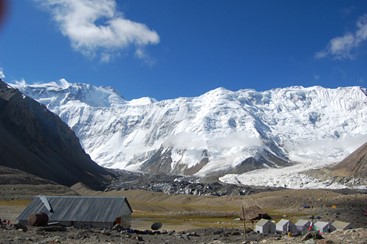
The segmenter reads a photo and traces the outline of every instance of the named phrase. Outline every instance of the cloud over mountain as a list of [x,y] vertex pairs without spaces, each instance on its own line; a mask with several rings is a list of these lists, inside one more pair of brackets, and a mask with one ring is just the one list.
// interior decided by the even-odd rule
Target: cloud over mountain
[[324,58],[328,56],[332,57],[334,59],[354,59],[355,57],[354,53],[356,49],[362,45],[367,39],[367,14],[366,14],[359,18],[356,24],[357,30],[354,32],[349,32],[341,36],[336,37],[331,39],[325,49],[316,53],[315,56],[317,58]]
[[69,38],[73,48],[87,57],[98,58],[102,61],[107,62],[116,55],[130,46],[134,46],[140,54],[146,45],[159,43],[159,35],[144,24],[135,22],[124,17],[123,13],[119,11],[115,0],[35,0],[36,3],[50,13],[63,35]]

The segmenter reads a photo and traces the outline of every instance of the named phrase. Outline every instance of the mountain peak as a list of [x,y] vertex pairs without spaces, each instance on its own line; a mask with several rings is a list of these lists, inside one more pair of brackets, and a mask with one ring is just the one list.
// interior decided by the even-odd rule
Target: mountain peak
[[62,78],[62,79],[59,80],[59,86],[64,89],[66,89],[70,87],[71,85],[67,80]]
[[[317,86],[304,88],[300,86],[274,89],[266,91],[245,90],[231,91],[221,87],[194,98],[182,98],[159,101],[147,97],[128,101],[123,100],[113,90],[84,84],[69,84],[71,86],[65,90],[57,90],[51,91],[34,86],[20,87],[28,95],[43,103],[62,118],[77,134],[86,150],[96,162],[103,166],[137,171],[160,172],[175,174],[186,174],[200,176],[234,174],[222,180],[231,181],[237,179],[244,183],[253,184],[260,184],[258,174],[251,182],[247,182],[251,177],[246,176],[246,171],[257,169],[275,169],[297,163],[296,172],[292,177],[303,179],[297,173],[309,167],[320,167],[337,162],[367,140],[367,96],[360,87],[346,87],[331,89]],[[268,180],[272,186],[282,186],[290,177],[285,177],[279,182]],[[304,181],[295,181],[295,185],[305,184]]]
[[216,96],[227,95],[232,93],[234,92],[223,87],[219,87],[217,88],[216,88],[203,94],[205,96],[214,96],[212,95]]
[[55,82],[43,83],[27,84],[24,80],[16,82],[10,85],[22,91],[28,95],[32,97],[36,97],[41,100],[44,100],[44,103],[47,103],[48,107],[52,109],[58,104],[66,104],[71,101],[78,101],[79,105],[82,105],[94,107],[104,107],[119,106],[125,103],[125,102],[121,97],[115,90],[110,87],[103,87],[82,83],[70,83],[64,79],[60,79],[59,81]]

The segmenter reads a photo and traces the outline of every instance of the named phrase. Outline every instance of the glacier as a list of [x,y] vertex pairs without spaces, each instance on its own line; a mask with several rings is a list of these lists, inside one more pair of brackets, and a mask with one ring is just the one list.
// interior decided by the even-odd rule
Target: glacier
[[360,87],[323,88],[319,86],[307,87],[296,86],[262,91],[247,89],[232,91],[222,88],[218,88],[197,97],[183,97],[161,101],[147,97],[127,101],[111,87],[101,87],[80,83],[70,83],[63,79],[55,82],[28,84],[23,80],[8,84],[41,103],[56,114],[74,130],[87,153],[101,166],[141,172],[192,175],[200,177],[215,176],[224,182],[239,184],[299,188],[316,188],[321,187],[338,188],[343,187],[335,183],[321,182],[302,174],[303,170],[319,168],[337,163],[367,141],[367,89]]

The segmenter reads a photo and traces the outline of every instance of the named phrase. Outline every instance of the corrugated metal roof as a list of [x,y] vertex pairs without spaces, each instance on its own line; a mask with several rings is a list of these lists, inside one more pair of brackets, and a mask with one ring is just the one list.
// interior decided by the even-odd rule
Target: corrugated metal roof
[[49,217],[49,221],[65,221],[100,222],[111,222],[115,221],[116,217],[130,214],[132,210],[126,198],[124,197],[100,197],[80,196],[45,196],[53,211],[54,212],[49,212],[44,203],[40,198],[40,196],[36,196],[33,200],[21,214],[17,219],[20,220],[27,220],[28,216],[35,213],[46,213]]

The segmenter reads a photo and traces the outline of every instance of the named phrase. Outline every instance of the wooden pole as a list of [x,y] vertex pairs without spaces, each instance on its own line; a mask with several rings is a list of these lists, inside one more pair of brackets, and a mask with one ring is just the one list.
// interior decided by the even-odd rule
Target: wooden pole
[[244,208],[242,205],[242,212],[244,227],[244,233],[246,237],[246,220]]

